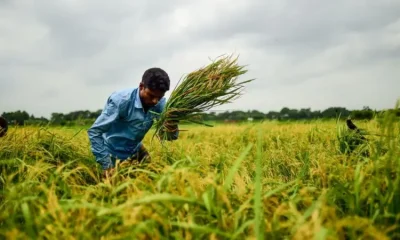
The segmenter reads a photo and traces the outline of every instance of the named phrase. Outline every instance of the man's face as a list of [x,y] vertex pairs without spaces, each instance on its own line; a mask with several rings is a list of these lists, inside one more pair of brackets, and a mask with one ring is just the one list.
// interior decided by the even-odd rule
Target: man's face
[[158,90],[152,90],[144,86],[143,83],[140,83],[139,90],[140,88],[140,96],[142,103],[143,106],[147,108],[155,106],[164,96],[165,94],[165,92]]

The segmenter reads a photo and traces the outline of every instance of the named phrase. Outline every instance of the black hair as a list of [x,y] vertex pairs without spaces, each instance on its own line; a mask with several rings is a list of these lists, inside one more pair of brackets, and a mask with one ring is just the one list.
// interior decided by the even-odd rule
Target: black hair
[[170,80],[168,75],[163,69],[159,68],[150,68],[145,71],[142,77],[142,82],[144,86],[152,90],[160,90],[164,92],[168,91],[170,87]]

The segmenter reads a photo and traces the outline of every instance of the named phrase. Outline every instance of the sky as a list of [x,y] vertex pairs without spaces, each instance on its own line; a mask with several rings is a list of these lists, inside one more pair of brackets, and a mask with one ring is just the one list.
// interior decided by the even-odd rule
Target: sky
[[239,56],[239,64],[245,65],[248,72],[238,80],[256,79],[247,85],[243,95],[232,103],[221,106],[214,110],[241,110],[278,111],[284,107],[321,110],[334,106],[341,106],[350,109],[361,109],[364,105],[374,109],[393,108],[400,96],[400,0],[335,0],[205,0],[199,1],[177,0],[122,0],[116,1],[94,0],[0,0],[0,112],[23,110],[36,116],[50,117],[53,112],[67,113],[78,110],[95,111],[103,107],[109,95],[114,91],[138,86],[144,71],[151,67],[162,67],[171,77],[171,86],[175,87],[181,77],[207,64],[222,54],[235,54]]

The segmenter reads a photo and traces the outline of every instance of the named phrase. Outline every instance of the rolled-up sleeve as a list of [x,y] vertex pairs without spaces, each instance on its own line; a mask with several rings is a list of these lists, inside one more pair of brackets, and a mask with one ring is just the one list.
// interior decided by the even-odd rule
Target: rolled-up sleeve
[[119,106],[118,99],[114,98],[111,95],[108,99],[106,104],[102,112],[91,127],[87,131],[89,138],[91,146],[91,150],[96,158],[96,162],[99,163],[104,170],[112,167],[112,163],[110,155],[105,146],[103,138],[103,133],[109,130],[112,123],[114,121],[118,118],[119,114]]

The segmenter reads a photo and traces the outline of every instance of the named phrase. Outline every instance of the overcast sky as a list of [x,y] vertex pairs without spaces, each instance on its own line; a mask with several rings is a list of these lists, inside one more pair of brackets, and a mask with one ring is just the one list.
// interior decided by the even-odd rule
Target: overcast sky
[[241,110],[256,109],[262,111],[279,110],[283,107],[322,109],[332,106],[342,106],[352,109],[368,106],[378,109],[394,107],[400,96],[400,0],[378,0],[327,1],[319,0],[208,0],[198,1],[176,0],[124,0],[112,1],[90,0],[0,0],[0,113],[7,111],[25,110],[34,115],[49,117],[52,112],[68,112],[78,110],[97,110],[103,107],[109,94],[117,90],[138,85],[145,70],[151,67],[161,67],[169,73],[173,88],[181,76],[209,63],[209,59],[228,53],[240,54],[239,63],[248,66],[249,71],[243,78],[257,78],[247,86],[245,94],[233,103],[217,108],[221,110]]

